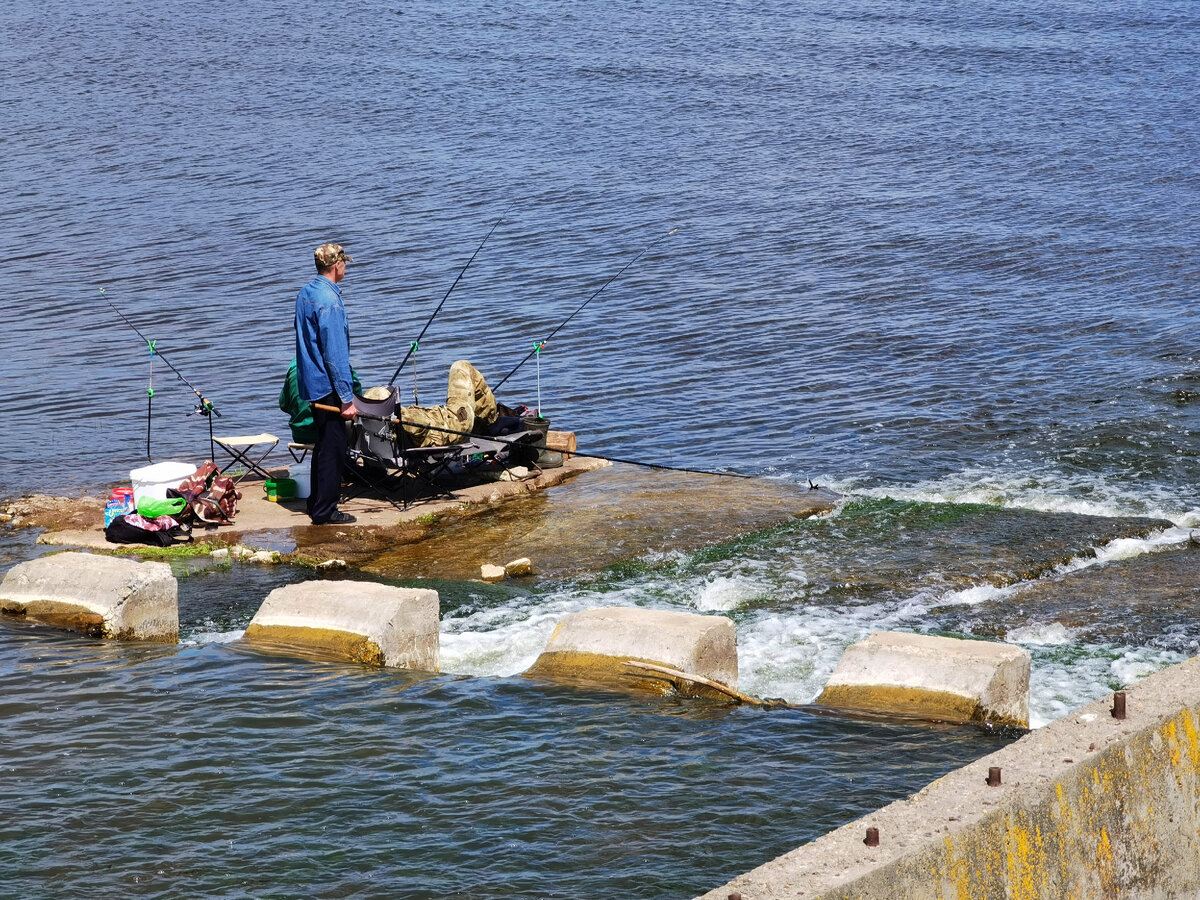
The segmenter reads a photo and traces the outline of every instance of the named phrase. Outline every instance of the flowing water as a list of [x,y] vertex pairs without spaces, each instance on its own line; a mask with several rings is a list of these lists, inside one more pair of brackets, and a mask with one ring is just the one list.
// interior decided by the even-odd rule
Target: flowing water
[[[763,496],[616,467],[484,522],[513,546],[571,535],[561,566],[527,587],[479,587],[397,550],[371,577],[441,580],[443,676],[424,677],[256,655],[234,641],[268,590],[305,572],[180,567],[183,643],[177,648],[120,647],[0,622],[0,892],[13,896],[689,897],[998,747],[1006,735],[825,717],[805,708],[768,712],[565,690],[519,678],[563,613],[604,603],[723,613],[737,622],[743,690],[805,704],[815,697],[845,646],[879,628],[1005,640],[1031,650],[1033,725],[1197,652],[1195,527],[1200,524],[1197,202],[1199,9],[1185,0],[952,2],[546,3],[505,0],[300,5],[251,0],[233,9],[162,0],[133,4],[15,0],[3,21],[0,229],[10,312],[4,318],[0,496],[106,488],[152,459],[207,457],[209,421],[192,413],[196,389],[216,402],[218,434],[287,430],[274,402],[291,353],[291,306],[318,243],[339,240],[356,259],[343,286],[362,381],[384,383],[490,227],[504,219],[445,304],[398,383],[435,404],[451,360],[469,357],[495,383],[641,250],[646,251],[505,384],[501,400],[534,404],[591,453],[762,476],[781,489],[817,482],[844,496],[833,515],[806,521],[748,513]],[[4,566],[42,552],[27,533],[0,539]],[[156,343],[156,359],[116,310]]]

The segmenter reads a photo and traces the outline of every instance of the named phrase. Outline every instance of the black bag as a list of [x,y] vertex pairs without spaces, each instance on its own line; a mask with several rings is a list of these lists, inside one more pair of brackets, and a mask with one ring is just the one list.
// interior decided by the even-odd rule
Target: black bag
[[152,546],[169,546],[179,543],[191,543],[192,539],[190,527],[186,525],[181,525],[168,529],[153,531],[140,527],[126,520],[126,516],[122,515],[114,518],[105,529],[105,535],[108,542],[120,544],[144,544]]

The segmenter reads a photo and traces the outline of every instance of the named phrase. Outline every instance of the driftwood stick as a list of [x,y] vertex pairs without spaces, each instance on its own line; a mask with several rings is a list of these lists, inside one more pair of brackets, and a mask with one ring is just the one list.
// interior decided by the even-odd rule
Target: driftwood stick
[[627,660],[625,664],[634,668],[646,670],[651,673],[658,673],[649,675],[645,677],[664,677],[669,680],[680,679],[705,686],[731,698],[737,702],[760,706],[775,706],[780,704],[773,701],[765,701],[740,692],[725,685],[702,676],[689,674],[677,669],[650,663]]

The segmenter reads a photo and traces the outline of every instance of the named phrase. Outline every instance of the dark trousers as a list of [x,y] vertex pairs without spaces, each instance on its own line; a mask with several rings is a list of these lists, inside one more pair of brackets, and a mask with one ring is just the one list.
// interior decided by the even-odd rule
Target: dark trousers
[[[345,429],[345,421],[340,414],[314,409],[313,415],[316,437],[311,460],[311,487],[307,505],[307,511],[314,524],[325,523],[337,510],[337,504],[340,496],[342,468],[347,448]],[[341,407],[341,401],[335,392],[317,402],[323,405]]]

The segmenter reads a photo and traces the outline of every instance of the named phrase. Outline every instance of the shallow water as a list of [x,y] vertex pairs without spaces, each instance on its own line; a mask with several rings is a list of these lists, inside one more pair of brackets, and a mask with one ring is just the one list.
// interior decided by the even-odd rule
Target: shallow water
[[[1,270],[13,296],[0,340],[5,377],[0,434],[0,495],[107,488],[150,458],[200,461],[210,434],[286,430],[274,402],[291,352],[291,305],[317,243],[340,240],[357,260],[344,284],[356,364],[366,384],[385,382],[490,227],[504,219],[447,300],[397,384],[436,403],[450,360],[469,357],[495,383],[641,250],[646,250],[503,386],[501,400],[535,404],[588,453],[763,476],[800,491],[810,479],[846,497],[830,518],[797,521],[733,505],[727,486],[692,492],[695,515],[670,514],[652,474],[627,494],[641,516],[626,522],[596,501],[563,513],[549,496],[529,504],[542,535],[502,512],[493,517],[495,551],[550,544],[562,522],[591,535],[526,587],[480,588],[402,551],[371,577],[436,578],[443,607],[443,676],[431,681],[249,655],[231,642],[273,585],[308,574],[217,569],[184,577],[186,645],[175,651],[112,648],[5,624],[0,632],[5,776],[27,786],[0,848],[0,870],[28,895],[60,876],[79,894],[295,895],[582,896],[609,885],[638,896],[687,897],[996,745],[973,731],[868,726],[798,714],[762,716],[556,691],[515,679],[563,613],[602,602],[723,613],[738,622],[743,690],[808,703],[847,644],[883,627],[1007,640],[1032,651],[1035,725],[1197,651],[1192,530],[1200,523],[1197,331],[1197,9],[1189,2],[826,3],[546,4],[513,1],[293,6],[253,0],[233,15],[170,0],[61,7],[18,0],[6,18]],[[737,750],[704,776],[724,784],[769,758],[772,778],[796,790],[746,789],[735,802],[697,789],[685,749],[709,737]],[[573,837],[557,851],[527,812],[548,797],[584,796],[592,811],[545,820]],[[870,800],[825,775],[844,770],[884,785]],[[18,534],[0,541],[5,566],[41,551]],[[109,860],[78,876],[82,846],[101,846]],[[220,419],[191,416],[195,388],[216,402]],[[480,774],[454,754],[459,741],[495,765]],[[163,845],[185,848],[160,873],[148,863]],[[909,749],[893,754],[865,749],[874,736]],[[157,345],[152,356],[109,301]],[[559,728],[576,752],[552,756]],[[369,735],[365,759],[345,735]]]

